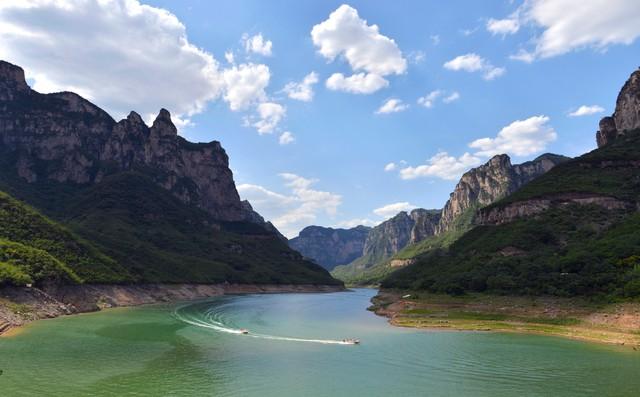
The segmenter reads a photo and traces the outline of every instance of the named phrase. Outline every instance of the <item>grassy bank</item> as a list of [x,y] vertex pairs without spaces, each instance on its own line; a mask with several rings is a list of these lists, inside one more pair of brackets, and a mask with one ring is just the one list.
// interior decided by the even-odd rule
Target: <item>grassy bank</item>
[[455,297],[447,295],[394,290],[381,292],[372,300],[373,305],[370,309],[380,315],[387,316],[393,325],[413,328],[530,333],[565,337],[593,342],[623,345],[640,352],[640,302],[612,303],[600,303],[578,298],[502,296],[479,294],[470,294]]

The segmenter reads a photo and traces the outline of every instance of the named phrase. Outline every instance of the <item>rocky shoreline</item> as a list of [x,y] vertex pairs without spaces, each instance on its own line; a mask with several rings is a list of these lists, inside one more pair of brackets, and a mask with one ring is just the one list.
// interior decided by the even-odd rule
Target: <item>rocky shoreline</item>
[[402,327],[457,331],[481,331],[527,333],[563,337],[582,341],[618,345],[640,352],[640,303],[632,302],[605,304],[597,304],[578,298],[540,297],[473,295],[456,297],[411,291],[381,290],[372,300],[372,305],[369,310],[380,316],[387,317],[391,325]]
[[14,328],[36,320],[96,311],[111,307],[134,306],[164,302],[191,300],[230,294],[309,293],[323,293],[345,291],[344,286],[322,285],[267,285],[245,284],[161,284],[115,285],[94,284],[90,285],[52,285],[40,288],[14,287],[0,287],[0,335]]

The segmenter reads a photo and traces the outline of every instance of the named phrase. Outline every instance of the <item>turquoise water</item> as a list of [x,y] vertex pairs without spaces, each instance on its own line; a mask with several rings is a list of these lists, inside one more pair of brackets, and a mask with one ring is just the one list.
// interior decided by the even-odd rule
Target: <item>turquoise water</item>
[[[63,396],[88,395],[109,396],[341,396],[640,396],[640,354],[615,348],[550,337],[506,334],[424,331],[395,328],[365,309],[375,290],[358,290],[344,293],[228,296],[188,304],[164,305],[119,309],[42,321],[30,325],[17,335],[0,339],[0,396],[42,395]],[[345,345],[338,343],[347,336],[362,339],[362,345]],[[239,328],[249,328],[250,335],[237,334]]]

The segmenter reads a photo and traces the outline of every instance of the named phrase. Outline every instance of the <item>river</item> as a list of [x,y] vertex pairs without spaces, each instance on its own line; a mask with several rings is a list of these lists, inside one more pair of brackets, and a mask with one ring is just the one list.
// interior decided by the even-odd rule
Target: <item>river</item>
[[[361,289],[351,292],[324,294],[286,294],[225,296],[196,302],[113,309],[95,313],[64,317],[32,323],[12,336],[0,338],[0,396],[73,396],[77,395],[114,396],[140,395],[211,396],[621,396],[637,396],[640,392],[640,353],[619,348],[545,336],[488,333],[427,331],[396,328],[388,325],[386,319],[365,310],[375,290]],[[344,338],[359,338],[361,345],[342,344]],[[248,336],[238,332],[242,327],[249,330]]]

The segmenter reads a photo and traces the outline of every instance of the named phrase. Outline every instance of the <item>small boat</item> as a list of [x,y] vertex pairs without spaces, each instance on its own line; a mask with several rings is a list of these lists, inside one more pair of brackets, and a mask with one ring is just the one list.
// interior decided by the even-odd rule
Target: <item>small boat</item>
[[249,331],[248,330],[243,328],[244,329],[241,329],[239,330],[241,334],[245,334],[243,335],[249,334]]
[[360,340],[359,339],[351,338],[346,338],[348,339],[343,339],[343,343],[357,345],[355,344],[360,344]]

